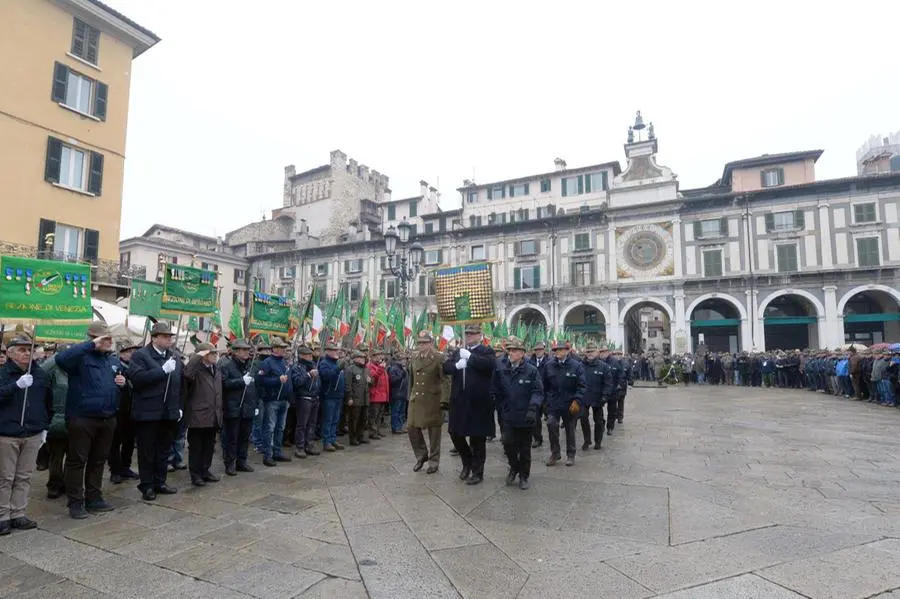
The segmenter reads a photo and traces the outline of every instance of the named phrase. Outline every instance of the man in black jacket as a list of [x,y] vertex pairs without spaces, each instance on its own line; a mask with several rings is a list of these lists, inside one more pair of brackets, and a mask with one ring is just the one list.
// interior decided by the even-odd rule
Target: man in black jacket
[[[534,352],[530,359],[530,363],[536,367],[542,380],[544,376],[549,358],[546,352],[546,344],[540,340],[533,347]],[[532,434],[533,438],[532,443],[532,448],[537,448],[541,446],[543,442],[542,430],[543,426],[541,415],[546,415],[546,401],[538,408]]]
[[235,476],[237,472],[251,472],[255,470],[247,463],[250,437],[254,417],[259,413],[259,403],[252,369],[253,365],[250,355],[251,346],[246,340],[235,340],[231,346],[231,355],[220,360],[219,365],[222,377],[224,400],[224,425],[221,434],[221,442],[226,475]]
[[292,423],[294,427],[295,449],[295,456],[303,460],[309,455],[319,455],[313,444],[312,438],[316,427],[321,382],[316,364],[313,360],[313,352],[308,346],[300,346],[297,351],[297,360],[291,367],[289,371],[292,382],[296,411],[296,420]]
[[457,450],[462,463],[460,478],[472,486],[483,482],[486,453],[486,438],[495,436],[493,389],[492,383],[496,362],[493,350],[482,343],[481,327],[477,325],[468,325],[465,329],[465,345],[452,353],[443,366],[444,373],[452,376],[448,429],[454,446]]
[[116,418],[116,427],[111,448],[110,449],[108,463],[111,474],[110,479],[113,484],[121,484],[125,479],[133,480],[138,479],[138,475],[130,468],[135,446],[134,437],[134,431],[131,418],[131,403],[132,387],[128,377],[128,368],[133,352],[140,348],[140,345],[127,343],[121,346],[118,353],[119,365],[119,372],[125,376],[126,383],[121,389],[121,397]]
[[151,329],[151,343],[133,354],[128,374],[133,386],[132,410],[138,454],[140,483],[138,487],[146,501],[154,501],[158,494],[174,494],[178,490],[167,485],[167,464],[173,441],[178,434],[178,424],[182,416],[180,392],[182,384],[183,365],[171,349],[174,342],[174,335],[166,322],[158,322]]

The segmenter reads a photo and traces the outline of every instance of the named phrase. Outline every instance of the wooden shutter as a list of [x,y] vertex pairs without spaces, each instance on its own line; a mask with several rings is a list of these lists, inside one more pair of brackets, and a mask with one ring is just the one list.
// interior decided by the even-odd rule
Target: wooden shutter
[[521,242],[517,240],[514,244],[513,255],[519,255],[521,250]]
[[96,88],[93,111],[93,115],[102,121],[106,121],[107,111],[108,87],[105,83],[96,82]]
[[52,240],[51,236],[55,234],[56,223],[55,221],[41,218],[39,222],[39,235],[37,245],[39,258],[47,258],[53,252]]
[[350,260],[345,260],[344,263],[344,271],[345,273],[349,273],[351,269],[350,266]]
[[313,265],[310,265],[310,275],[311,277],[315,277],[317,273],[317,268],[315,264],[311,264]]
[[385,294],[385,286],[386,280],[385,278],[381,278],[379,282],[379,296],[384,298]]
[[86,229],[84,235],[83,260],[95,264],[97,263],[99,251],[99,232],[91,229]]
[[780,185],[784,184],[784,171],[782,168],[778,168],[776,172],[777,172],[777,184]]
[[364,263],[363,259],[358,259],[356,260],[357,266],[357,272],[362,272],[363,270]]
[[515,195],[514,185],[509,185],[509,197],[514,197]]
[[562,188],[562,197],[567,197],[567,183],[568,179],[567,178],[563,178],[562,180],[561,178]]
[[693,224],[694,234],[694,238],[699,240],[702,236],[702,222],[700,221],[695,221]]
[[85,59],[89,62],[95,65],[98,64],[99,42],[99,31],[93,28],[89,27],[87,29],[87,45]]
[[95,152],[90,152],[90,168],[88,186],[88,191],[96,196],[100,196],[102,192],[102,182],[104,158],[102,154]]
[[492,192],[492,188],[488,188],[487,191],[487,199],[489,200],[493,199]]
[[65,103],[67,91],[68,74],[69,70],[67,66],[58,62],[55,62],[54,69],[53,81],[51,89],[51,99],[55,102],[60,102]]
[[720,220],[720,235],[727,237],[729,236],[728,223],[728,218],[723,216]]
[[589,174],[585,174],[584,176],[583,174],[584,181],[584,185],[585,193],[589,193],[592,191],[591,188],[591,175]]
[[766,233],[771,232],[775,229],[774,220],[774,213],[770,213],[765,215],[765,223]]
[[577,184],[578,194],[580,195],[584,193],[584,176],[580,174],[577,178]]
[[78,19],[74,19],[73,29],[72,50],[72,54],[80,57],[84,57],[86,53],[85,51],[87,32],[87,28],[86,24]]
[[540,240],[535,240],[534,243],[535,250],[535,254],[538,255],[541,253],[541,244]]
[[521,290],[521,267],[514,267],[514,290]]
[[418,281],[419,295],[422,296],[426,295],[426,277],[422,276],[421,275],[418,279]]
[[47,151],[45,163],[45,180],[49,182],[58,183],[60,179],[62,141],[51,136],[48,139]]
[[766,187],[766,170],[762,170],[761,172],[760,170],[760,186],[762,187]]
[[533,275],[533,289],[540,289],[540,266],[534,266],[532,271]]
[[324,267],[323,271],[324,270],[323,274],[327,276],[329,272],[329,265],[328,263],[324,263],[323,265]]
[[529,190],[529,185],[527,182],[524,186],[524,194],[526,195],[530,195]]
[[797,210],[793,211],[795,212],[794,221],[795,227],[800,230],[805,229],[805,215],[803,210]]
[[440,249],[437,251],[438,255],[438,264],[443,264],[443,251],[444,250]]

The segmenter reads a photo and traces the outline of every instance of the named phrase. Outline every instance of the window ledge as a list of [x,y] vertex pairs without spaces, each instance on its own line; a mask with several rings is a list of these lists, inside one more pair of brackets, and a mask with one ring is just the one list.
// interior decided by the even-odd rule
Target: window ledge
[[95,116],[68,105],[62,102],[58,102],[58,105],[63,108],[75,113],[83,117],[93,120],[97,122],[103,122],[99,118]]
[[65,54],[70,58],[99,72],[102,72],[102,69],[96,64],[92,63],[85,59],[71,53],[70,51]]
[[62,189],[73,192],[93,198],[97,196],[93,193],[76,188],[64,185],[56,182],[52,182],[52,186]]
[[883,224],[880,220],[875,220],[873,221],[857,222],[853,222],[849,225],[852,227],[860,227],[875,226],[879,226]]

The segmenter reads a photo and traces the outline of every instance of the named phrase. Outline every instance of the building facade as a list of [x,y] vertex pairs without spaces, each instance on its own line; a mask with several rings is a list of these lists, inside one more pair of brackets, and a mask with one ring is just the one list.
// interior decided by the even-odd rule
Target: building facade
[[[160,41],[156,35],[96,0],[7,0],[0,4],[0,22],[7,23],[0,45],[10,59],[0,62],[0,76],[6,84],[0,98],[0,137],[3,141],[3,168],[0,194],[5,206],[14,207],[13,217],[0,222],[0,252],[86,262],[96,265],[95,284],[122,288],[129,273],[118,273],[118,249],[131,66],[132,60]],[[95,289],[95,295],[104,299],[119,294],[115,289]]]
[[893,173],[900,173],[900,132],[895,132],[885,136],[873,135],[857,150],[857,171],[860,176]]

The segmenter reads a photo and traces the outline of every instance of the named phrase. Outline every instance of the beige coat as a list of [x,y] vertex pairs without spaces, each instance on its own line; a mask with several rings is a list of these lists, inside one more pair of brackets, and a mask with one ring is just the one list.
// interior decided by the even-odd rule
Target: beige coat
[[410,362],[410,390],[408,420],[408,426],[419,428],[442,426],[443,420],[441,405],[444,384],[447,377],[443,374],[444,355],[432,348],[426,356],[422,357],[417,352]]

